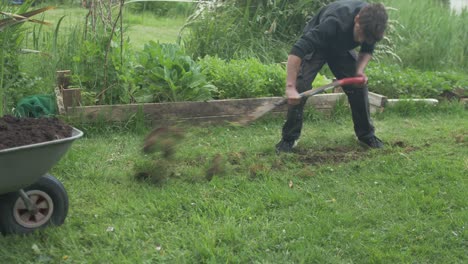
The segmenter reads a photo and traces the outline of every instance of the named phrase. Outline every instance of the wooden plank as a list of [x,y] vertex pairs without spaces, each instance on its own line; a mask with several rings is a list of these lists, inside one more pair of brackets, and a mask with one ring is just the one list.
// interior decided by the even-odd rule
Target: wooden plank
[[346,95],[343,93],[331,93],[329,94],[320,94],[312,96],[308,99],[306,105],[308,105],[312,106],[317,109],[330,109],[334,107],[337,101],[342,100],[346,100]]
[[371,92],[370,91],[368,96],[369,98],[369,104],[378,107],[384,107],[386,103],[387,99],[387,97],[376,93]]
[[125,111],[129,110],[132,111],[142,107],[146,113],[158,115],[174,115],[200,117],[210,115],[217,113],[221,115],[230,114],[234,112],[243,113],[247,113],[253,110],[258,106],[265,103],[272,103],[280,99],[280,97],[267,97],[269,98],[245,99],[223,100],[214,100],[202,102],[183,102],[161,103],[132,104],[122,105],[102,105],[94,106],[76,107],[69,112],[72,113],[78,111],[93,112],[102,110],[105,111],[111,109],[114,111]]
[[59,114],[62,115],[66,114],[66,111],[64,106],[62,94],[59,87],[55,87],[54,90],[56,97],[56,101]]
[[63,103],[64,107],[67,108],[81,105],[81,89],[79,88],[65,88],[67,89],[62,89]]
[[257,107],[265,103],[273,103],[280,99],[279,97],[272,97],[270,98],[247,99],[225,100],[217,100],[202,102],[184,102],[164,103],[142,104],[114,105],[75,107],[68,109],[68,114],[72,116],[79,114],[89,119],[96,118],[100,115],[108,117],[111,120],[122,120],[130,113],[135,113],[140,109],[148,118],[153,119],[190,118],[210,116],[237,115],[245,115],[251,112]]
[[[180,120],[190,122],[206,122],[211,121],[215,122],[222,121],[234,121],[249,114],[258,107],[264,104],[279,101],[282,97],[265,97],[263,98],[235,99],[225,100],[214,100],[202,102],[184,102],[162,103],[138,104],[116,105],[87,106],[81,107],[69,107],[67,112],[70,117],[80,117],[90,121],[103,119],[111,121],[124,121],[139,111],[149,120]],[[306,106],[310,106],[320,111],[329,112],[334,106],[338,100],[346,100],[346,95],[343,93],[333,93],[329,94],[321,94],[310,97]],[[271,114],[285,113],[287,109],[287,105],[283,105],[274,109]],[[376,98],[371,102],[381,104],[381,97],[372,95]]]

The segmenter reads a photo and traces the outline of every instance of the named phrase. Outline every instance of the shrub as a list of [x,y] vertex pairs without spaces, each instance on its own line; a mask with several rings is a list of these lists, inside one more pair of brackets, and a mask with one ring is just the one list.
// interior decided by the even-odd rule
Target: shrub
[[208,56],[199,61],[204,73],[209,81],[218,87],[218,92],[217,99],[232,98],[247,98],[273,96],[282,96],[284,92],[286,73],[284,67],[278,64],[262,64],[259,59],[252,58],[244,60],[231,60],[230,62],[216,57]]
[[387,96],[390,98],[410,98],[423,97],[421,98],[437,97],[445,91],[449,91],[455,88],[459,88],[468,89],[468,80],[465,75],[467,74],[450,71],[446,72],[428,71],[424,71],[408,68],[402,68],[396,65],[386,66],[379,64],[375,66],[369,66],[367,70],[367,74],[370,80],[369,83],[370,90]]

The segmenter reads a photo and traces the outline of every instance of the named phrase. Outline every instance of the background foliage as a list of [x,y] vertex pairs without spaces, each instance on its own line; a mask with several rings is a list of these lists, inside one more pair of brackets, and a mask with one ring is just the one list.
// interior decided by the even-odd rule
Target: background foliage
[[367,74],[370,80],[369,86],[372,91],[385,95],[390,98],[439,98],[445,92],[451,91],[455,88],[459,88],[468,90],[468,79],[466,74],[454,71],[427,71],[411,68],[406,68],[402,73],[400,65],[385,65],[381,64],[368,67]]
[[162,44],[151,42],[145,46],[143,51],[138,54],[138,64],[134,72],[134,79],[133,83],[140,88],[135,93],[135,98],[136,102],[160,102],[189,100],[196,101],[212,99],[213,94],[217,92],[216,87],[208,83],[205,76],[201,73],[201,67],[177,45],[173,44]]
[[447,5],[447,1],[433,0],[422,1],[390,0],[386,0],[387,6],[394,7],[396,11],[391,11],[391,19],[396,22],[394,24],[395,30],[390,32],[390,37],[396,47],[396,51],[401,59],[398,63],[403,67],[411,67],[426,70],[433,70],[438,71],[451,69],[454,70],[468,72],[468,10],[455,14]]
[[207,56],[199,62],[209,81],[218,87],[218,99],[233,98],[251,98],[269,96],[279,96],[283,94],[286,76],[284,67],[278,64],[263,64],[257,59],[253,58],[242,60],[232,60],[228,62],[217,57]]
[[[63,10],[61,15],[56,11],[46,12],[42,18],[53,22],[53,26],[29,25],[13,34],[0,33],[2,40],[2,109],[9,111],[19,99],[29,95],[51,93],[55,83],[55,71],[69,69],[73,72],[72,85],[81,87],[85,104],[109,104],[151,101],[202,100],[209,98],[240,98],[254,96],[282,95],[284,82],[284,62],[292,45],[299,36],[305,24],[318,9],[330,1],[292,0],[265,1],[247,0],[222,1],[191,3],[134,1],[124,5],[126,19],[120,19],[119,2],[102,2],[106,8],[101,10],[80,8],[78,2],[56,2]],[[368,67],[372,91],[392,97],[437,97],[441,92],[456,88],[468,89],[466,85],[468,29],[467,12],[456,15],[452,14],[444,1],[436,0],[423,1],[383,0],[388,7],[391,21],[386,38],[379,44],[375,54],[376,59]],[[168,74],[162,85],[149,77],[157,67],[173,67],[163,63],[164,57],[142,60],[146,56],[156,56],[155,50],[169,48],[158,43],[139,43],[135,46],[135,40],[158,39],[158,34],[147,34],[150,26],[163,20],[143,20],[150,16],[169,16],[188,17],[180,33],[180,47],[170,46],[180,51],[173,53],[173,60],[179,64],[191,57],[190,70],[182,75],[192,74],[192,81],[180,79],[182,74]],[[188,92],[195,79],[202,80],[204,89]],[[135,23],[145,24],[136,34],[131,34]],[[17,10],[25,6],[8,6],[1,10]],[[334,77],[325,69],[320,73],[329,79]],[[19,53],[24,48],[36,51],[32,53]],[[177,96],[171,95],[169,91],[177,91]],[[142,35],[151,35],[146,38],[138,38]],[[96,4],[103,0],[93,0]]]
[[313,15],[315,10],[332,0],[311,1],[297,0],[262,1],[256,0],[229,0],[227,1],[214,1],[214,3],[200,3],[195,13],[189,18],[184,32],[188,31],[183,40],[188,52],[194,57],[203,57],[207,55],[216,56],[225,59],[256,57],[265,62],[277,62],[285,60],[291,44],[299,35],[308,19]]

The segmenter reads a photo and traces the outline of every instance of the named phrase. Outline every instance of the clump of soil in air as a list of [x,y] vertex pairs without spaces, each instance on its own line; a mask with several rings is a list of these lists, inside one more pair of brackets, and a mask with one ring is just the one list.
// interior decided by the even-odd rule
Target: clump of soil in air
[[211,181],[213,177],[214,176],[223,174],[225,170],[224,166],[225,164],[224,163],[223,156],[222,158],[221,154],[216,154],[211,162],[211,164],[207,170],[205,176],[206,180]]
[[[185,137],[184,131],[178,127],[166,126],[153,129],[144,139],[142,151],[144,157],[135,164],[134,168],[135,172],[134,176],[136,180],[160,185],[165,182],[168,178],[178,175],[175,171],[179,163],[174,158],[177,146],[182,142]],[[205,174],[205,178],[207,181],[211,181],[215,175],[222,175],[225,171],[225,160],[220,154],[216,154],[208,165]],[[195,163],[201,162],[200,160]]]
[[6,115],[0,118],[0,150],[16,147],[32,144],[45,142],[70,137],[72,136],[72,127],[66,124],[61,120],[55,117],[47,118],[46,117],[40,118],[18,118],[10,115]]
[[164,158],[168,158],[172,157],[175,151],[175,147],[184,137],[184,132],[180,129],[176,127],[161,127],[153,130],[149,134],[144,141],[143,152],[149,154],[147,153],[152,153],[160,151]]
[[135,173],[134,178],[139,181],[144,181],[159,185],[161,184],[172,175],[174,175],[173,170],[177,164],[173,159],[173,155],[175,154],[176,146],[184,139],[184,131],[177,127],[160,127],[152,130],[144,140],[142,150],[145,155],[145,158],[137,162],[134,167]]

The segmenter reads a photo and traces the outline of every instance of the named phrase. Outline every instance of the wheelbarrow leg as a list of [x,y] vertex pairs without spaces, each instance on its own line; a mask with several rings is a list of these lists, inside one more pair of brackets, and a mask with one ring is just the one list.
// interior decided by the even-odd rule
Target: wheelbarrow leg
[[37,206],[34,204],[32,202],[29,197],[23,189],[20,189],[19,192],[20,197],[21,197],[24,202],[26,207],[30,213],[34,214],[37,213]]

